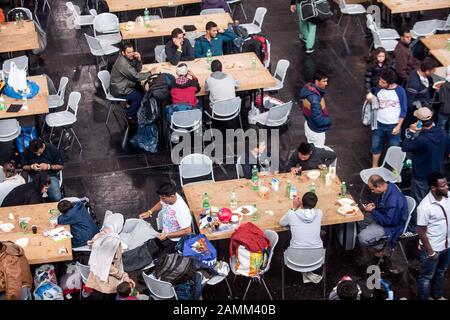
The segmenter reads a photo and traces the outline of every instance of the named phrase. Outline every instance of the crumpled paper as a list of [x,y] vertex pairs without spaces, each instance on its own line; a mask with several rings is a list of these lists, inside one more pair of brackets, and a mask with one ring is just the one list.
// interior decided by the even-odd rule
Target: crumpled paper
[[1,224],[0,225],[0,230],[4,232],[9,232],[15,228],[15,226],[13,224],[9,223],[3,223]]

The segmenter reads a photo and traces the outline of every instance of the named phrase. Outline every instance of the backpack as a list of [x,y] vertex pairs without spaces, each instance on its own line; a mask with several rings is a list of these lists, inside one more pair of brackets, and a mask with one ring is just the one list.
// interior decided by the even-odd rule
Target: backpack
[[197,260],[201,263],[201,268],[213,269],[217,262],[217,251],[204,234],[201,234],[190,238],[184,241],[183,250],[183,256],[187,257],[191,257]]
[[[138,113],[142,113],[140,116],[144,119],[146,123],[151,123],[155,121],[160,115],[159,107],[157,101],[152,95],[150,92],[146,92],[143,99],[141,103],[141,107],[138,111]],[[139,120],[139,115],[138,118]]]
[[252,35],[249,39],[245,41],[242,47],[242,52],[255,52],[259,59],[263,64],[268,58],[268,54],[266,37],[260,34],[258,35]]
[[38,138],[36,128],[34,127],[23,127],[21,128],[21,132],[20,134],[16,139],[17,146],[19,153],[23,153],[26,148],[28,148],[30,141]]
[[170,84],[174,78],[172,75],[165,73],[157,73],[159,74],[150,75],[144,84],[144,88],[147,84],[149,86],[148,93],[149,97],[153,97],[158,100],[165,100],[170,98]]
[[318,24],[322,23],[328,19],[333,15],[330,5],[327,0],[304,0],[300,2],[300,16],[301,20],[310,22],[314,24]]
[[155,263],[154,275],[156,279],[169,282],[173,285],[176,285],[184,282],[190,279],[194,279],[195,274],[197,269],[195,265],[195,260],[189,257],[185,257],[177,253],[172,253],[158,259]]

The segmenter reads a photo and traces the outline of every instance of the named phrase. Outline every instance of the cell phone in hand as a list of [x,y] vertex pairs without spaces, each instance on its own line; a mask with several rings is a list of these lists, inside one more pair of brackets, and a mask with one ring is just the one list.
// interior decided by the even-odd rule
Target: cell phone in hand
[[360,197],[359,200],[359,204],[360,202],[361,206],[365,207],[366,206],[371,202],[366,199]]

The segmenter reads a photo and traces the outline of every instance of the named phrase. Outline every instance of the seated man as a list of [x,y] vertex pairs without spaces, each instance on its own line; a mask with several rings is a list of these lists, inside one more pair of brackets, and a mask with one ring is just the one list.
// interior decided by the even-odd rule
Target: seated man
[[365,247],[371,247],[377,251],[376,256],[382,256],[384,245],[380,242],[380,238],[387,237],[388,244],[388,248],[393,248],[397,239],[403,232],[408,216],[408,205],[405,197],[398,187],[393,183],[384,181],[381,176],[373,174],[368,181],[368,187],[374,193],[378,195],[375,203],[371,203],[364,205],[364,209],[368,214],[361,225],[363,228],[358,235],[358,239],[360,244]]
[[121,48],[121,52],[118,57],[111,70],[110,89],[111,94],[115,97],[126,99],[131,105],[125,110],[128,117],[131,118],[135,116],[140,108],[144,93],[139,81],[146,80],[151,74],[155,73],[155,68],[149,72],[141,72],[143,63],[140,53],[136,51],[134,51],[133,46],[130,42],[124,42]]
[[267,152],[267,145],[265,139],[259,139],[259,140],[255,147],[247,152],[251,145],[246,145],[245,154],[241,158],[241,164],[244,175],[246,179],[252,179],[252,169],[255,164],[258,168],[258,172],[261,172],[265,170],[269,170],[270,164],[270,153]]
[[191,223],[191,214],[189,208],[184,200],[176,191],[176,184],[168,182],[161,185],[157,191],[160,201],[149,210],[139,215],[139,218],[144,219],[152,216],[153,212],[161,211],[157,214],[162,214],[162,233],[160,233],[157,239],[158,245],[161,250],[161,254],[172,253],[176,252],[175,247],[181,237],[192,232]]
[[310,143],[306,143],[302,142],[297,149],[297,152],[293,154],[289,160],[287,165],[285,169],[286,172],[290,171],[292,175],[296,175],[299,171],[304,170],[320,169],[331,164],[335,161],[336,157],[336,153],[333,151],[326,150],[322,148],[318,148]]
[[0,166],[0,176],[3,172],[4,177],[4,181],[0,183],[0,206],[4,199],[9,193],[12,190],[16,187],[25,183],[25,181],[21,175],[17,172],[14,161],[9,161],[3,165],[3,167]]
[[43,195],[48,192],[51,182],[51,178],[47,173],[43,172],[37,173],[32,181],[28,183],[20,185],[11,190],[2,202],[1,207],[17,206],[43,203]]
[[54,145],[45,143],[39,139],[31,140],[29,146],[24,152],[22,161],[23,163],[23,170],[29,172],[31,179],[34,179],[37,173],[44,171],[50,176],[51,184],[48,190],[48,195],[49,201],[59,201],[61,198],[60,182],[57,176],[58,172],[63,169],[64,165],[63,157],[61,153]]
[[239,87],[240,84],[238,80],[234,79],[234,77],[226,74],[222,72],[222,63],[218,60],[213,60],[211,63],[211,68],[212,74],[206,79],[205,86],[205,90],[209,92],[209,96],[210,104],[213,104],[218,101],[226,100],[231,99],[236,97],[235,89]]
[[188,104],[194,107],[198,107],[199,101],[195,95],[201,90],[198,80],[191,70],[190,71],[185,63],[181,63],[176,70],[177,78],[173,82],[171,86],[170,95],[171,95],[173,104]]
[[223,46],[224,42],[233,40],[237,37],[236,34],[228,30],[224,31],[220,30],[215,22],[209,21],[206,25],[206,34],[196,39],[195,46],[195,58],[201,58],[206,57],[209,48],[211,52],[212,56],[218,56],[223,55]]
[[194,50],[189,40],[185,38],[184,33],[180,28],[175,28],[171,34],[171,40],[168,41],[165,46],[165,51],[167,59],[171,64],[176,66],[180,61],[187,61],[194,60]]
[[61,213],[56,222],[60,225],[70,225],[71,229],[71,232],[73,236],[72,240],[72,247],[74,248],[81,247],[87,245],[87,241],[93,238],[99,231],[99,229],[85,206],[85,203],[82,201],[75,202],[73,203],[67,200],[61,200],[58,204],[58,209]]
[[28,292],[31,290],[33,283],[33,277],[32,277],[28,261],[24,253],[23,248],[10,241],[0,241],[0,300],[22,300],[29,296]]
[[323,248],[323,243],[321,237],[321,224],[323,215],[322,210],[315,208],[318,199],[315,193],[311,192],[306,192],[301,199],[297,195],[293,200],[293,208],[288,211],[279,221],[280,225],[287,227],[288,225],[290,227],[291,235],[290,247],[297,248]]

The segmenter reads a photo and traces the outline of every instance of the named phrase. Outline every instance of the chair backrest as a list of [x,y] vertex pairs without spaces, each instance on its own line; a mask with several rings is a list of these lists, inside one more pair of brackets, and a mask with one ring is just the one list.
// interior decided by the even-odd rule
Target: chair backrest
[[83,283],[86,283],[89,276],[90,270],[90,266],[81,264],[77,260],[76,265],[77,269],[80,271],[81,277]]
[[106,96],[109,96],[110,94],[110,89],[109,91],[110,85],[110,73],[106,70],[100,70],[97,75],[102,85],[102,87]]
[[264,62],[264,66],[267,68],[269,68],[271,59],[271,45],[268,39],[266,37],[266,46],[267,54],[267,58]]
[[159,300],[164,299],[170,299],[174,297],[177,301],[179,299],[178,298],[174,288],[172,284],[168,282],[155,279],[152,275],[148,275],[143,272],[142,274],[144,279],[144,281],[153,297]]
[[242,167],[242,156],[238,156],[237,160],[236,161],[236,174],[238,179],[241,179],[239,178],[244,177],[244,173]]
[[339,0],[339,5],[340,9],[342,9],[346,8],[347,4],[346,4],[345,0]]
[[190,110],[178,111],[173,113],[171,119],[171,128],[175,130],[178,128],[188,129],[192,129],[197,128],[201,122],[202,118],[202,112],[198,109],[192,109],[194,110]]
[[97,36],[97,33],[115,33],[120,32],[119,21],[117,16],[111,13],[105,12],[107,13],[102,13],[96,16],[95,16],[93,25],[94,27],[94,36]]
[[225,10],[222,8],[212,8],[210,9],[205,9],[201,10],[200,15],[215,14],[221,13],[225,13]]
[[414,211],[416,207],[416,203],[415,199],[409,196],[405,196],[406,200],[407,200],[408,210],[408,217],[404,227],[403,234],[407,231],[409,224],[411,220],[412,214]]
[[21,10],[26,15],[24,18],[29,20],[33,20],[33,15],[30,10],[30,9],[23,7],[17,7],[12,9],[7,13],[7,17],[8,21],[12,21],[15,19],[15,15],[16,11],[18,14]]
[[369,14],[366,14],[366,27],[370,30],[372,25],[374,29],[377,30],[377,25],[376,27],[375,21],[373,15]]
[[371,30],[374,43],[375,48],[381,47],[382,46],[382,42],[378,31],[376,28],[375,24],[372,25],[367,27]]
[[241,99],[240,97],[236,97],[234,98],[215,102],[212,106],[212,117],[218,120],[229,120],[239,115],[241,106]]
[[160,63],[165,62],[167,57],[166,54],[165,49],[165,45],[156,45],[154,49],[155,58],[156,62]]
[[266,13],[267,13],[267,9],[264,7],[258,7],[256,10],[253,22],[253,24],[257,25],[258,27],[262,28],[263,21]]
[[77,92],[75,91],[70,93],[69,97],[66,111],[70,112],[75,116],[77,115],[78,105],[79,107],[79,102],[81,98],[81,96],[80,92]]
[[103,49],[100,43],[100,41],[93,37],[87,34],[84,34],[91,52],[91,54],[96,55],[103,55]]
[[377,27],[377,28],[381,28],[381,11],[379,6],[375,5],[371,5],[367,7],[366,12],[371,15]]
[[287,121],[291,111],[292,105],[292,101],[287,102],[281,105],[270,108],[268,112],[269,112],[266,120],[266,124],[270,126],[279,126],[283,125]]
[[387,164],[400,175],[403,168],[404,160],[406,156],[406,153],[402,151],[401,147],[397,146],[392,146],[388,148],[382,167],[383,166],[384,168],[386,164]]
[[290,62],[289,61],[284,59],[280,59],[277,64],[276,69],[274,73],[274,77],[279,80],[284,84],[285,77],[290,64]]
[[319,268],[324,263],[325,259],[326,250],[323,248],[295,248],[289,247],[284,253],[284,263],[290,268],[299,272],[307,272],[315,270]]
[[80,15],[79,14],[75,8],[75,7],[72,2],[66,2],[66,7],[67,7],[69,11],[72,15],[74,19],[75,23],[77,23]]
[[66,88],[69,80],[68,77],[61,77],[59,86],[57,94],[60,98],[61,105],[62,104],[64,104],[64,100]]
[[275,251],[275,248],[279,239],[279,238],[278,234],[274,231],[270,230],[264,230],[264,232],[265,236],[269,239],[270,243],[270,250],[266,268],[263,271],[263,273],[267,272],[270,268],[270,266],[274,251]]
[[214,180],[213,167],[213,163],[211,159],[207,156],[202,154],[197,153],[193,153],[184,157],[180,162],[179,166],[179,170],[181,186],[185,185],[183,184],[183,178],[187,179],[191,178],[195,178],[209,175],[212,174],[212,180]]

